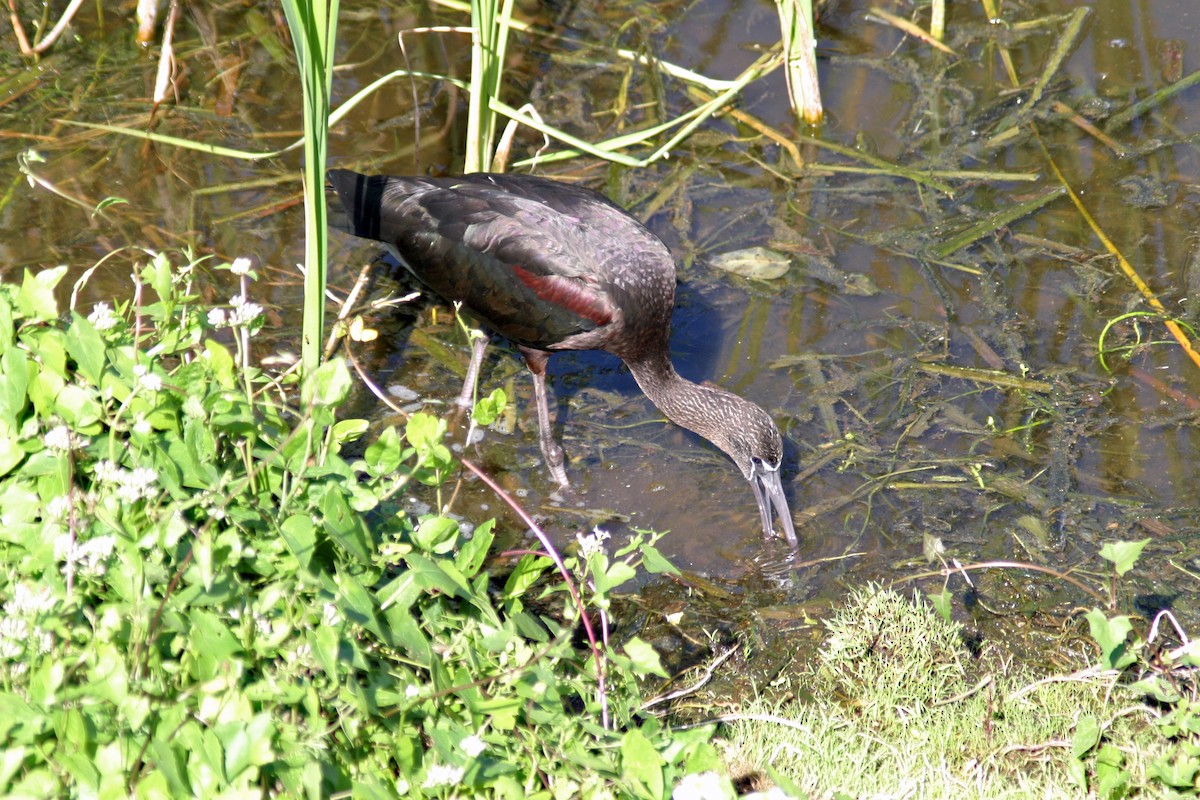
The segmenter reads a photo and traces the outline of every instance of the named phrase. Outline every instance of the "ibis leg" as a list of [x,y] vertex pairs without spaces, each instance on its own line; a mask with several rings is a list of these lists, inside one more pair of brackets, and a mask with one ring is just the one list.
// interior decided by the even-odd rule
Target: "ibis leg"
[[543,351],[520,347],[533,378],[535,399],[538,419],[540,444],[546,464],[552,478],[563,488],[568,488],[569,484],[565,469],[565,456],[563,450],[553,439],[545,383],[545,374],[549,353]]
[[469,409],[473,408],[473,400],[481,366],[488,343],[488,337],[484,335],[474,340],[471,358],[462,389],[456,403],[459,408]]

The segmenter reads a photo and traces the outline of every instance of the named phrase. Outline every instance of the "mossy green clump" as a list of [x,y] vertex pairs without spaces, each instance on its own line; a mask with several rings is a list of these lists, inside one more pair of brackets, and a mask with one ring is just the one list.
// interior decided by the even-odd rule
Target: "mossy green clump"
[[792,681],[809,688],[804,701],[758,700],[741,709],[727,735],[726,752],[732,774],[769,772],[782,784],[811,797],[1030,798],[1196,796],[1195,772],[1185,775],[1197,735],[1172,728],[1165,739],[1146,722],[1157,712],[1139,702],[1145,687],[1133,693],[1121,685],[1121,672],[1083,664],[1073,674],[1040,676],[984,651],[978,658],[968,650],[960,626],[946,620],[922,599],[910,600],[890,590],[871,587],[854,592],[826,623],[828,631],[812,669]]
[[880,723],[896,718],[896,712],[905,709],[916,714],[944,699],[961,693],[966,689],[969,659],[960,626],[944,620],[928,604],[914,603],[894,592],[870,587],[854,592],[826,624],[828,632],[818,654],[817,687],[829,695],[842,697],[846,703]]

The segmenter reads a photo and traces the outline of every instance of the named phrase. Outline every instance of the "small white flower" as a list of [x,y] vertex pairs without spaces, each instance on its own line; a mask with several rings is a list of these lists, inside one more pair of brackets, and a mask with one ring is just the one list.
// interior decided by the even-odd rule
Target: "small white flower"
[[230,265],[230,270],[233,274],[241,276],[246,275],[250,272],[252,265],[251,260],[247,257],[237,257]]
[[68,451],[82,447],[86,444],[85,440],[72,432],[66,425],[60,425],[47,432],[43,438],[43,442],[47,449],[58,451]]
[[411,699],[421,695],[421,688],[415,684],[409,684],[405,690],[405,694],[406,698]]
[[604,547],[603,542],[610,538],[610,534],[597,526],[591,535],[585,535],[581,533],[576,534],[577,543],[579,543],[581,554],[585,560],[594,554],[603,551]]
[[104,459],[96,463],[94,469],[94,473],[97,479],[101,481],[110,483],[118,481],[124,470],[116,465],[112,460]]
[[395,784],[396,796],[402,796],[408,794],[411,788],[409,782],[402,778],[397,780]]
[[133,432],[142,435],[147,435],[152,432],[152,427],[148,420],[144,414],[137,414],[132,428]]
[[108,303],[100,302],[94,305],[92,313],[87,318],[94,326],[99,331],[109,330],[114,327],[119,323],[119,319],[115,316],[112,309]]
[[115,549],[116,539],[114,535],[104,535],[87,540],[78,549],[78,558],[81,563],[81,569],[86,574],[99,576],[104,574],[107,561]]
[[773,786],[762,795],[763,800],[792,800],[792,796],[779,787],[777,786]]
[[52,635],[48,632],[39,627],[34,626],[30,638],[36,653],[40,655],[44,655],[50,652],[53,646],[54,639]]
[[137,379],[138,385],[155,392],[161,390],[163,383],[162,377],[154,373],[144,364],[136,364],[133,368],[133,373]]
[[446,765],[433,764],[429,769],[422,788],[433,788],[441,786],[456,786],[461,780],[465,772],[465,768]]
[[29,639],[29,626],[27,621],[21,617],[7,616],[0,619],[0,660],[12,660],[21,657],[24,652],[24,643]]
[[150,468],[140,467],[131,471],[121,470],[116,480],[118,484],[117,493],[118,497],[129,503],[135,502],[140,499],[153,497],[158,477],[157,472]]
[[334,627],[338,625],[342,622],[342,616],[336,605],[332,602],[328,602],[323,605],[322,622],[325,627]]
[[461,748],[467,756],[474,758],[480,755],[486,748],[485,742],[477,735],[472,734],[464,738],[460,743]]
[[221,328],[226,327],[227,323],[225,310],[218,308],[209,309],[207,316],[208,324],[215,328]]
[[54,540],[55,558],[64,563],[64,573],[68,570],[78,571],[81,575],[99,577],[105,574],[108,560],[115,548],[116,540],[114,536],[101,536],[81,542],[77,541],[71,534],[62,534]]
[[230,298],[230,303],[233,308],[230,313],[230,326],[247,326],[262,315],[264,310],[261,305],[251,302],[245,296],[240,294]]
[[689,774],[682,779],[672,792],[672,800],[726,800],[727,796],[723,782],[717,773],[709,771],[709,772]]
[[4,611],[10,615],[18,615],[33,616],[54,609],[56,602],[48,587],[39,587],[37,591],[22,583],[15,586],[11,597],[4,605]]
[[60,521],[67,518],[72,506],[72,501],[70,495],[61,495],[50,500],[46,507],[46,516],[48,520]]

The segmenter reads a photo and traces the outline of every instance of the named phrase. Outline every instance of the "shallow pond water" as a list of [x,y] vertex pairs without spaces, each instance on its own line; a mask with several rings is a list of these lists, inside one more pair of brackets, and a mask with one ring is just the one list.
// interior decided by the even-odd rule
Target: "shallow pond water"
[[[585,181],[630,208],[671,246],[681,264],[672,350],[681,373],[732,388],[769,409],[786,433],[786,485],[803,539],[798,554],[762,539],[751,491],[716,449],[662,420],[617,359],[596,352],[555,356],[550,379],[574,490],[559,494],[541,470],[527,376],[510,350],[493,347],[482,387],[513,386],[519,430],[490,433],[468,453],[514,491],[561,542],[600,524],[620,538],[624,525],[670,531],[661,548],[683,567],[782,602],[838,593],[840,582],[893,581],[930,569],[923,557],[935,537],[961,563],[1001,558],[1101,573],[1100,542],[1153,537],[1129,594],[1147,611],[1166,604],[1191,617],[1198,609],[1178,580],[1197,563],[1200,372],[1149,316],[1107,324],[1146,305],[1065,195],[998,222],[995,216],[1057,190],[1051,156],[1092,214],[1173,315],[1196,322],[1200,308],[1200,250],[1195,239],[1200,181],[1200,88],[1178,92],[1120,126],[1111,122],[1123,109],[1199,69],[1200,11],[1193,1],[1024,4],[989,22],[976,4],[954,4],[947,28],[955,56],[942,55],[873,18],[864,0],[828,5],[820,21],[820,77],[828,118],[821,130],[799,129],[788,109],[782,72],[749,85],[733,116],[711,121],[665,160],[641,170],[616,169],[585,159],[545,167],[544,173]],[[252,255],[266,276],[257,287],[277,323],[258,342],[260,356],[297,350],[298,154],[251,162],[207,156],[78,128],[60,120],[108,121],[262,152],[290,142],[299,130],[299,96],[279,21],[255,3],[192,11],[178,31],[179,97],[149,116],[155,54],[136,50],[126,19],[81,17],[74,38],[34,67],[4,56],[0,267],[6,276],[63,262],[82,271],[119,246],[190,247],[225,258]],[[714,78],[733,79],[778,39],[774,5],[763,0],[708,0],[695,3],[526,5],[522,13],[538,32],[516,36],[508,75],[515,106],[528,99],[548,121],[592,141],[656,124],[696,103],[682,84],[611,55],[614,45],[644,51]],[[395,81],[354,112],[332,135],[334,165],[396,174],[453,170],[466,108],[461,94],[441,83]],[[430,403],[453,398],[466,351],[445,311],[416,306],[375,320],[386,335],[360,354],[384,385],[403,386]],[[464,24],[446,9],[344,2],[335,102],[404,63],[395,36],[418,26]],[[1081,600],[1051,578],[1032,585],[1024,573],[997,573],[972,590],[1014,614]],[[459,33],[405,34],[412,69],[466,75],[468,38]],[[766,247],[791,259],[786,275],[766,282],[729,274],[712,263],[716,255],[753,247]],[[377,247],[339,236],[332,247],[333,281],[343,294]],[[454,509],[470,518],[499,513],[515,539],[522,529],[487,489],[469,482]],[[89,285],[89,300],[128,296],[129,255],[107,260]],[[1060,68],[1039,85],[1075,9],[1093,10]],[[921,179],[900,178],[852,154],[913,168]],[[42,183],[30,188],[17,161],[32,148],[44,159],[27,165]],[[541,138],[522,132],[513,159],[537,153]],[[110,194],[129,201],[94,217],[88,210]],[[381,266],[377,292],[406,290]],[[214,275],[205,290],[215,300],[231,293]],[[381,418],[387,413],[365,396],[356,410]],[[458,349],[450,365],[431,341]],[[1021,85],[1012,90],[1004,53]]]

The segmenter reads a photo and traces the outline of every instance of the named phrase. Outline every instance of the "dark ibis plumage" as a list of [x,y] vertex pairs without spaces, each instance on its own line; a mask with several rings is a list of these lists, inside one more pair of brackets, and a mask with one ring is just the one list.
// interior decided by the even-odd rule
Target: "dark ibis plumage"
[[731,457],[753,488],[765,534],[771,535],[776,513],[789,543],[796,545],[794,526],[781,484],[782,438],[772,418],[757,405],[723,389],[686,380],[677,373],[669,357],[668,342],[676,279],[674,260],[664,243],[624,210],[593,190],[544,178],[512,174],[479,174],[441,178],[368,176],[336,168],[327,175],[345,210],[344,228],[354,235],[384,242],[419,280],[443,299],[461,303],[480,323],[515,343],[533,374],[542,450],[550,473],[563,486],[567,485],[563,453],[552,437],[545,388],[545,366],[552,351],[602,349],[623,359],[644,393],[671,421],[706,438]]

